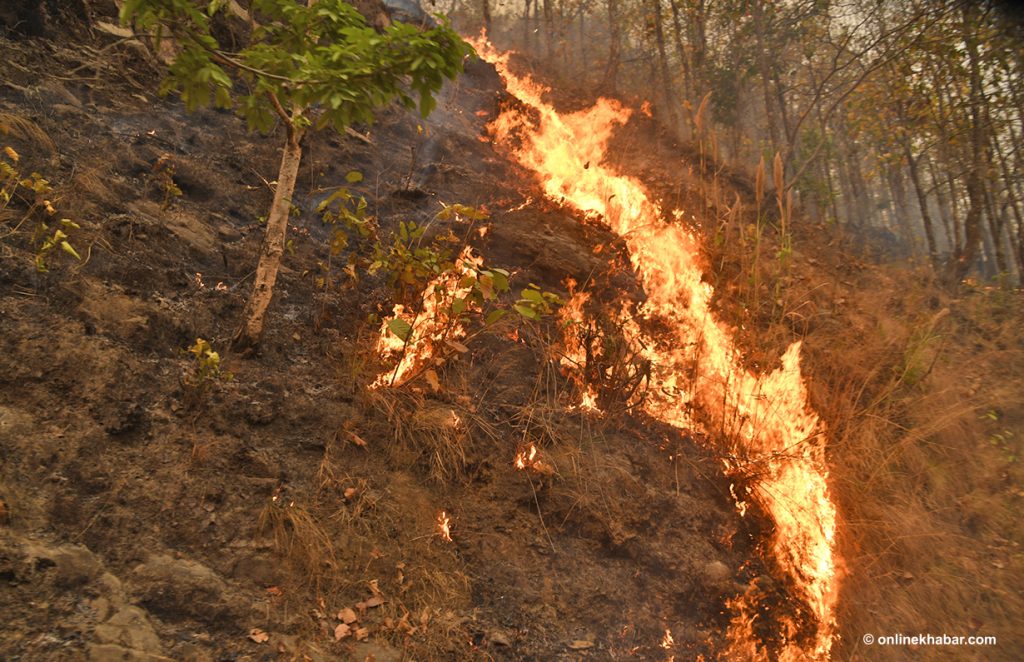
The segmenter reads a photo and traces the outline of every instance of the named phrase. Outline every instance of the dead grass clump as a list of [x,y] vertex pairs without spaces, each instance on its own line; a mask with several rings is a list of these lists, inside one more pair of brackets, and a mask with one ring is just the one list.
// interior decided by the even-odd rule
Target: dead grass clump
[[34,122],[17,114],[0,112],[0,134],[7,135],[11,134],[45,148],[48,152],[53,153],[56,148],[55,144],[48,134]]
[[337,574],[339,567],[338,552],[334,537],[323,527],[315,515],[303,505],[283,496],[275,495],[261,511],[258,521],[259,531],[271,533],[277,551],[287,561],[294,576],[300,579],[301,583],[312,586],[319,591],[325,580]]
[[412,391],[403,389],[380,389],[372,392],[372,404],[386,418],[391,430],[391,439],[398,459],[404,457],[411,458],[426,466],[430,477],[443,482],[464,479],[467,464],[466,447],[469,440],[469,428],[466,421],[467,412],[464,407],[441,402]]

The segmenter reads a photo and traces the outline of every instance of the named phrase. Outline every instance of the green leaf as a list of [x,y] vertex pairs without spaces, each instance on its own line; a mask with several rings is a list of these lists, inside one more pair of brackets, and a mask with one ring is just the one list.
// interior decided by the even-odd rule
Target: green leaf
[[509,291],[510,287],[507,272],[503,272],[503,270],[495,269],[489,272],[492,278],[495,291],[501,293]]
[[517,303],[513,307],[523,318],[534,320],[539,320],[540,316],[534,309],[526,305]]
[[346,174],[345,178],[347,182],[351,184],[355,184],[363,181],[364,177],[362,173],[356,170],[351,170]]
[[484,319],[484,324],[489,326],[493,324],[502,318],[506,315],[508,311],[503,309],[495,309],[486,315]]
[[61,241],[60,246],[62,250],[76,258],[76,259],[81,260],[80,256],[70,243],[66,241]]
[[457,297],[453,300],[452,305],[452,313],[457,316],[464,312],[467,306],[467,302],[466,299]]
[[521,294],[522,298],[533,302],[540,303],[544,303],[543,294],[538,290],[530,288],[522,290]]
[[408,342],[412,327],[405,321],[399,318],[395,318],[388,320],[387,325],[391,332],[404,342]]

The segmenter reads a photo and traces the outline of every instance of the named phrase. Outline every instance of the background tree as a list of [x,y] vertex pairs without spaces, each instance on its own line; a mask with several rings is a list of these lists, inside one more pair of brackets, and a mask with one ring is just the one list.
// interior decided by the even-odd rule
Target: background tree
[[[723,164],[754,179],[757,162],[782,155],[785,184],[810,217],[828,221],[839,236],[877,256],[919,258],[953,289],[971,275],[1019,284],[1024,268],[1024,180],[1018,174],[1024,164],[1024,27],[994,0],[906,0],[900,3],[865,0],[600,0],[595,2],[526,0],[526,16],[512,15],[493,3],[491,37],[498,47],[525,51],[544,72],[589,95],[593,90],[651,101],[658,121],[682,140],[703,141]],[[468,32],[476,29],[475,0],[453,0]],[[693,130],[696,111],[710,92],[700,134]],[[544,20],[529,18],[529,6],[544,8]]]
[[426,31],[397,22],[378,32],[369,27],[354,7],[342,0],[321,0],[304,5],[292,0],[255,0],[249,5],[256,26],[247,45],[234,53],[225,49],[211,31],[211,18],[228,3],[222,1],[166,0],[127,0],[121,9],[121,20],[161,40],[166,34],[173,38],[177,52],[160,92],[179,94],[189,110],[212,104],[222,108],[237,107],[251,129],[269,133],[278,123],[284,127],[285,137],[277,183],[255,275],[254,289],[245,310],[245,319],[234,340],[234,348],[248,353],[258,347],[284,249],[293,192],[302,154],[301,142],[308,131],[330,127],[340,132],[354,122],[372,122],[375,110],[396,99],[408,107],[418,107],[424,116],[435,107],[434,93],[461,71],[464,57],[473,51],[447,24]]

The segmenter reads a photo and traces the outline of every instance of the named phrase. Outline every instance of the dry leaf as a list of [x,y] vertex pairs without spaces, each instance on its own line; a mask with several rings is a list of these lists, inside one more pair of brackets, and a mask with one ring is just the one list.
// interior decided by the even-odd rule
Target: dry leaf
[[530,465],[535,471],[541,474],[549,476],[553,476],[555,472],[554,468],[550,465],[539,461],[534,460]]
[[588,649],[594,646],[593,642],[585,640],[574,640],[569,644],[569,648],[575,650],[579,650]]
[[382,593],[379,587],[379,582],[376,578],[368,582],[368,585],[371,591],[374,596],[381,596]]
[[344,490],[344,496],[346,499],[350,499],[355,496],[359,492],[358,488],[353,487],[349,487]]
[[363,641],[367,639],[369,632],[368,628],[357,628],[355,631],[355,636],[358,641]]
[[349,431],[348,434],[351,442],[356,445],[360,447],[367,447],[367,442],[354,432]]
[[271,586],[266,589],[266,592],[270,595],[276,597],[283,596],[283,591],[280,587],[276,586]]
[[460,353],[466,353],[470,350],[463,344],[453,340],[445,340],[446,344],[451,348],[456,351]]
[[379,596],[374,596],[363,602],[363,603],[366,608],[370,608],[377,607],[381,605],[385,602],[383,598]]
[[436,371],[431,368],[424,373],[424,377],[435,392],[439,392],[441,389],[439,378]]
[[248,638],[257,643],[266,643],[269,639],[269,635],[265,632],[258,628],[254,628],[249,632]]
[[339,612],[338,617],[339,620],[346,624],[351,624],[357,620],[357,616],[354,610],[350,608],[346,607]]
[[341,623],[335,628],[334,633],[335,640],[339,641],[351,635],[351,629],[349,625],[344,623]]

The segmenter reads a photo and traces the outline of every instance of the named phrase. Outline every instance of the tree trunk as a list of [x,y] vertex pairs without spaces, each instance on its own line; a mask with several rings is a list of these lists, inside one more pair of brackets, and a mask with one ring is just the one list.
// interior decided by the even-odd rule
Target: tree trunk
[[481,9],[482,9],[482,13],[484,28],[489,36],[491,32],[491,16],[490,5],[489,0],[481,0],[482,4]]
[[287,141],[283,150],[276,189],[267,222],[266,231],[255,275],[254,288],[245,310],[245,321],[233,340],[233,348],[248,355],[258,349],[262,334],[267,310],[271,301],[276,280],[285,248],[285,239],[291,207],[291,201],[300,165],[302,152],[301,148],[302,130],[288,125]]
[[523,28],[523,47],[524,51],[529,52],[531,51],[531,11],[532,0],[525,0],[524,5]]
[[920,174],[917,160],[914,156],[910,147],[908,138],[904,138],[903,144],[904,154],[907,160],[910,176],[917,197],[926,239],[929,256],[933,266],[938,272],[939,266],[939,260],[933,225],[924,188]]
[[614,94],[617,90],[617,84],[620,61],[620,50],[621,44],[618,0],[607,0],[609,32],[609,52],[604,81],[609,91]]
[[676,110],[676,104],[674,86],[669,70],[665,42],[661,4],[661,0],[651,0],[651,7],[654,17],[655,36],[658,53],[659,69],[662,81],[663,91],[668,120],[674,132],[678,130],[678,118]]
[[972,20],[972,15],[977,9],[971,5],[965,5],[963,9],[964,40],[966,44],[969,64],[970,92],[969,107],[972,129],[971,134],[972,160],[967,182],[968,210],[964,220],[964,242],[961,248],[954,253],[947,266],[945,281],[948,287],[954,288],[964,279],[975,259],[981,238],[981,220],[984,203],[984,190],[983,173],[984,163],[983,154],[986,141],[981,108],[983,92],[978,48],[977,27]]

